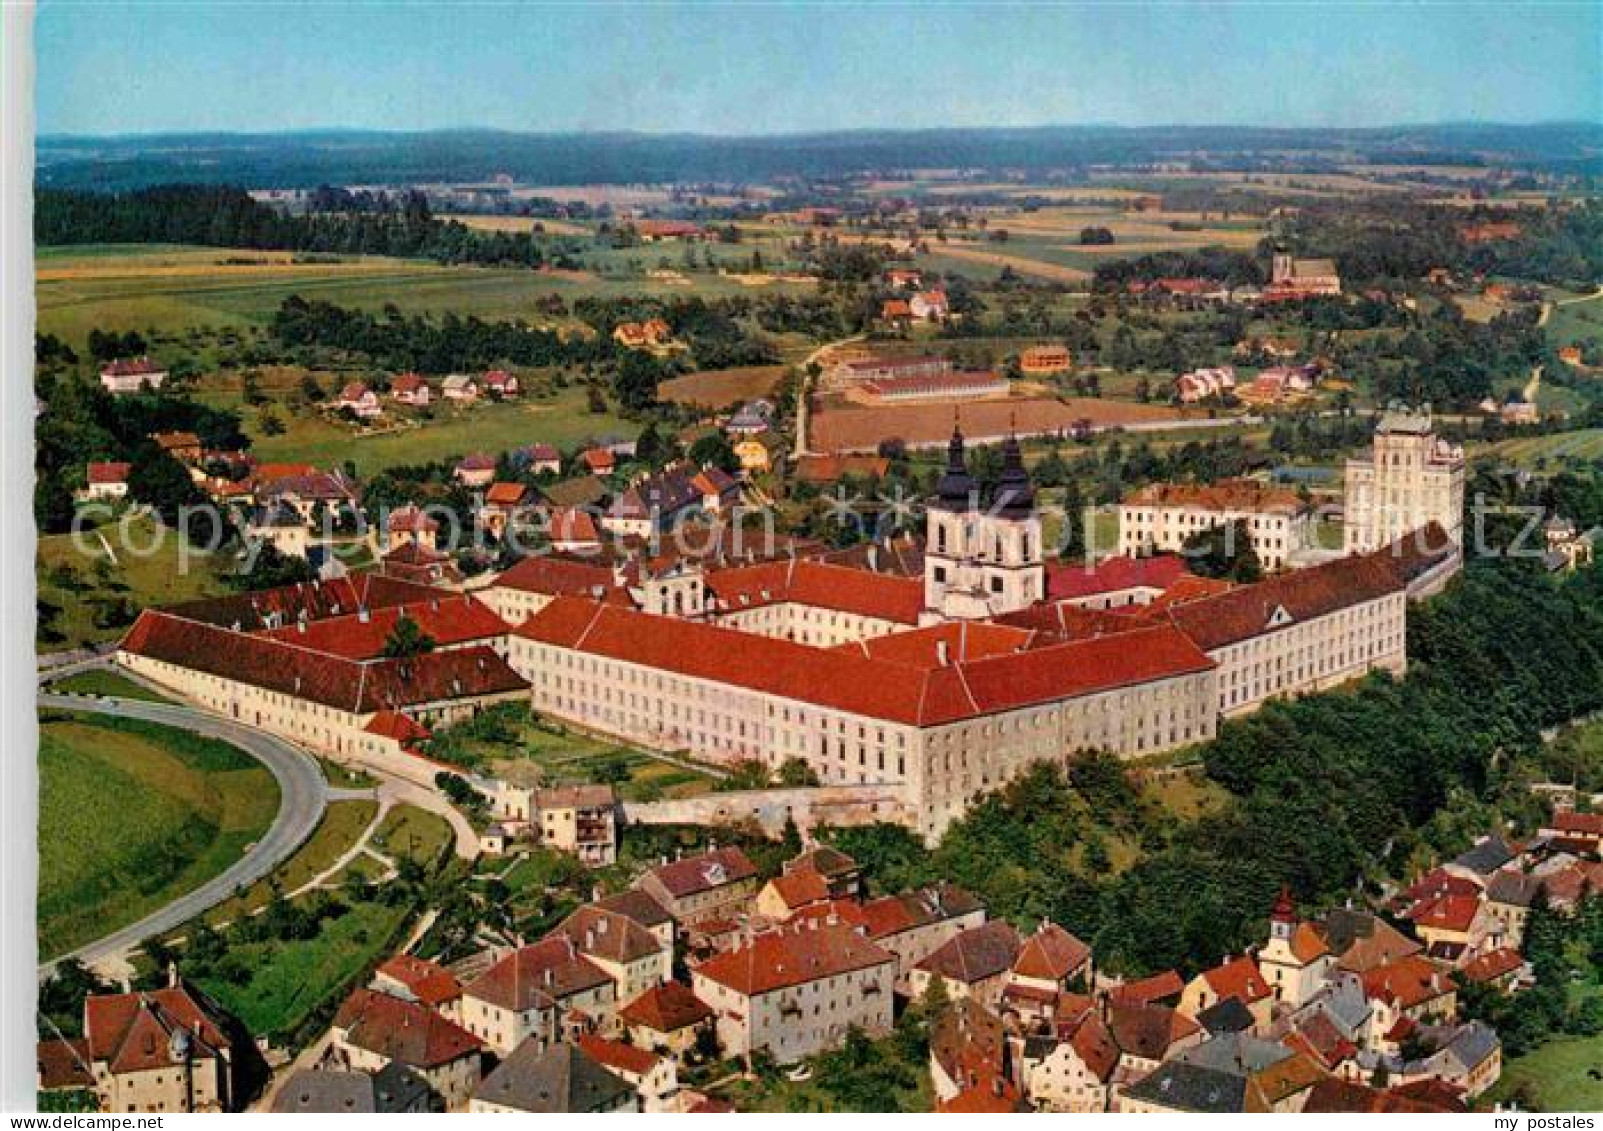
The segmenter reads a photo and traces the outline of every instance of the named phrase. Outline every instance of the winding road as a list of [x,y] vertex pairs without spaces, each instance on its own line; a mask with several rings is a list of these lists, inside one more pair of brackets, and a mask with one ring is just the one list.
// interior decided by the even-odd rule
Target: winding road
[[[213,878],[142,919],[38,967],[41,980],[64,958],[75,958],[89,965],[116,959],[149,938],[166,933],[230,897],[238,889],[264,878],[298,849],[318,826],[329,799],[329,788],[317,761],[290,744],[263,732],[193,708],[111,697],[97,698],[39,692],[38,707],[130,717],[179,728],[227,742],[262,762],[276,779],[281,797],[279,810],[268,830],[238,861]],[[50,851],[49,843],[40,843],[40,852]]]

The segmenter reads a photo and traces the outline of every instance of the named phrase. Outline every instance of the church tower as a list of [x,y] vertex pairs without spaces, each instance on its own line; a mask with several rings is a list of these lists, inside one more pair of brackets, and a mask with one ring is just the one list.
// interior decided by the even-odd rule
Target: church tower
[[967,470],[963,433],[954,426],[946,467],[928,511],[925,554],[925,607],[928,620],[981,619],[1027,607],[1045,598],[1042,522],[1035,509],[1035,496],[1016,436],[1011,431],[1003,447],[1003,471],[988,506],[983,506],[975,483]]

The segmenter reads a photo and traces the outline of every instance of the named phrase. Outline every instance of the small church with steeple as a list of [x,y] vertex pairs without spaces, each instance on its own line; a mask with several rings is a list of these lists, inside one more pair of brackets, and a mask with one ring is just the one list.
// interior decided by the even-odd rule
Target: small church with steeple
[[1041,520],[1035,509],[1035,497],[1016,434],[1011,431],[1003,444],[1003,469],[994,490],[985,498],[968,469],[961,426],[954,425],[946,466],[927,511],[925,558],[925,621],[980,620],[1028,607],[1045,598],[1044,552]]

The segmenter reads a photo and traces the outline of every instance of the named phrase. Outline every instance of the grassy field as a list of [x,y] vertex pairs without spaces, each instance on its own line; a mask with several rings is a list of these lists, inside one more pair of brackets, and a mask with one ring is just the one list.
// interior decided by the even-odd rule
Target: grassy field
[[1484,458],[1526,469],[1535,469],[1548,465],[1559,465],[1567,461],[1595,462],[1603,459],[1603,429],[1585,429],[1534,437],[1523,437],[1472,447],[1472,455],[1476,458]]
[[296,890],[327,869],[354,845],[376,816],[378,805],[373,800],[331,801],[317,828],[300,849],[268,877],[210,911],[205,918],[214,925],[233,921],[264,906],[278,894],[287,894]]
[[1603,1036],[1553,1040],[1528,1055],[1505,1060],[1501,1079],[1484,1101],[1487,1105],[1521,1095],[1533,1110],[1549,1112],[1594,1112],[1603,1110],[1603,1080],[1587,1075],[1603,1065]]
[[73,715],[52,715],[41,722],[38,764],[40,778],[38,931],[41,956],[55,956],[140,918],[227,868],[266,830],[278,808],[279,791],[268,770],[227,744],[156,724]]
[[613,783],[621,799],[638,801],[693,796],[711,791],[716,781],[709,775],[670,763],[649,754],[585,735],[549,728],[531,722],[518,724],[516,741],[510,745],[484,744],[478,752],[489,761],[494,772],[512,781],[530,785],[587,782],[603,776],[596,771],[603,766],[616,768],[620,776]]
[[244,1023],[251,1033],[281,1040],[298,1027],[320,1005],[377,958],[410,913],[405,905],[389,906],[372,900],[349,905],[343,913],[324,922],[315,938],[290,942],[271,941],[233,944],[230,949],[233,970],[242,976],[236,980],[213,973],[198,984]]
[[375,850],[393,858],[408,857],[426,865],[434,863],[452,842],[454,835],[450,826],[443,817],[411,805],[400,805],[391,809],[369,842]]
[[64,694],[78,694],[136,700],[157,703],[173,703],[175,700],[157,693],[117,672],[100,668],[94,668],[78,672],[53,682],[49,686],[51,691]]
[[[71,534],[44,536],[37,541],[36,575],[41,613],[37,642],[40,651],[52,651],[120,638],[138,609],[228,592],[219,572],[233,563],[183,550],[180,538],[150,518],[142,515],[128,519],[124,525],[112,524],[77,539]],[[112,547],[110,555],[98,534]]]
[[1603,342],[1603,290],[1587,298],[1555,291],[1550,295],[1554,304],[1545,327],[1548,339],[1560,346],[1583,342]]

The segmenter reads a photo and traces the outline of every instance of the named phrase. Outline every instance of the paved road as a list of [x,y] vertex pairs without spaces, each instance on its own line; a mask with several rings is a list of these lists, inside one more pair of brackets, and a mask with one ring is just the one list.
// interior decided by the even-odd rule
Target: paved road
[[[315,829],[324,812],[329,795],[328,786],[316,761],[291,745],[271,735],[189,707],[115,698],[90,698],[40,692],[38,706],[135,718],[181,728],[230,743],[262,762],[275,777],[281,794],[280,809],[267,831],[238,861],[210,880],[143,919],[61,957],[74,957],[90,965],[120,956],[148,938],[168,932],[230,897],[238,887],[255,883],[292,855]],[[39,967],[40,978],[47,976],[59,958]],[[41,844],[40,851],[49,851],[49,844]]]

